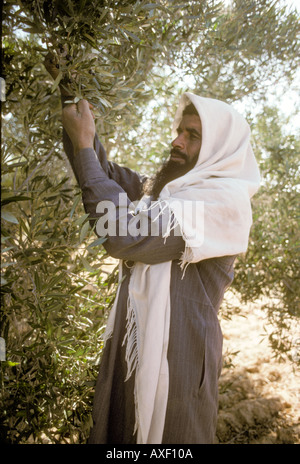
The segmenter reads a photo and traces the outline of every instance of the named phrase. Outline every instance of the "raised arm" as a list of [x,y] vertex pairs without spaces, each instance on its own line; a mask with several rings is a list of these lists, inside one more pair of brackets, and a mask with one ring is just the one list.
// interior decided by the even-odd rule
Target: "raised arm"
[[[96,133],[93,142],[93,147],[100,163],[104,171],[110,179],[114,180],[122,187],[129,197],[131,201],[138,199],[141,195],[143,184],[146,178],[141,176],[137,173],[125,167],[122,167],[115,163],[108,161],[105,150]],[[54,80],[57,78],[60,66],[59,60],[64,61],[67,54],[67,49],[61,53],[60,60],[51,53],[48,53],[45,59],[44,64],[47,70]],[[74,150],[72,142],[67,132],[63,128],[63,144],[65,152],[68,158],[77,181],[79,182],[78,172],[76,170],[74,159]],[[65,102],[68,101],[73,100],[74,96],[67,83],[63,79],[60,84],[59,87],[61,95],[62,106],[65,107]]]
[[[104,148],[96,133],[95,134],[93,145],[94,150],[102,168],[108,177],[118,183],[127,194],[131,201],[134,201],[141,197],[144,182],[146,178],[141,176],[136,172],[128,168],[119,166],[118,164],[108,161],[105,149]],[[74,161],[74,150],[71,139],[65,129],[63,129],[63,146],[78,183],[79,181],[78,175]]]
[[[130,212],[131,200],[121,186],[107,175],[101,165],[93,147],[95,127],[93,118],[87,102],[82,100],[76,105],[68,105],[63,111],[63,124],[72,141],[74,148],[74,166],[77,173],[79,184],[82,190],[84,206],[87,213],[89,213],[92,224],[104,215],[104,206],[112,206],[113,215],[109,218],[110,226],[107,230],[107,239],[104,245],[109,254],[116,258],[142,262],[149,264],[154,264],[165,261],[179,259],[184,249],[184,241],[180,235],[171,234],[166,240],[163,236],[163,225],[169,221],[168,210],[161,216],[155,228],[155,233],[151,234],[153,224],[151,215],[151,211],[142,212],[134,218]],[[135,225],[139,220],[143,220],[144,230],[148,230],[148,234],[134,234]],[[102,236],[102,232],[96,227],[97,233]],[[119,200],[122,194],[122,201]]]

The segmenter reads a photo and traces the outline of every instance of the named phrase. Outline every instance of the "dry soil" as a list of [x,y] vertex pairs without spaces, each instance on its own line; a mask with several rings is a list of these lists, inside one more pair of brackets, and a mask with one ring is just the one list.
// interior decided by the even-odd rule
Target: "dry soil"
[[[217,433],[217,443],[244,444],[300,444],[300,408],[299,373],[296,369],[295,364],[288,361],[279,361],[270,347],[266,333],[272,330],[268,323],[262,300],[248,305],[240,305],[240,313],[232,316],[230,320],[224,319],[221,322],[224,338],[224,359],[231,359],[234,365],[229,368],[224,368],[220,380],[219,415]],[[300,339],[299,326],[295,327],[293,336],[296,341]],[[230,294],[226,294],[226,299],[235,297]]]

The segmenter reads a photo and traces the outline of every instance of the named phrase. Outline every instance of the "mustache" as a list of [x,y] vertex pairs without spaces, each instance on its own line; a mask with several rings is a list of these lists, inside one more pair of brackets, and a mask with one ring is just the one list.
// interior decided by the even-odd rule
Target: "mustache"
[[171,156],[174,155],[180,156],[182,158],[186,161],[188,160],[188,158],[186,154],[182,152],[177,148],[172,148],[170,152]]

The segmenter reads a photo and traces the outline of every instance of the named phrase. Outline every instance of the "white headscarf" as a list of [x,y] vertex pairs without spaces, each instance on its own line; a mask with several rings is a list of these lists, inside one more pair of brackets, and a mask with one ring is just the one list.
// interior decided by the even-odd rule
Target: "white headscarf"
[[[164,211],[169,207],[172,226],[167,227],[166,237],[172,228],[178,225],[185,242],[185,250],[182,256],[182,267],[205,259],[238,254],[246,251],[252,219],[252,215],[250,199],[259,188],[260,178],[258,167],[250,143],[250,128],[244,118],[230,106],[223,102],[213,99],[200,97],[191,93],[184,93],[180,100],[173,125],[174,138],[185,108],[191,101],[198,111],[202,126],[202,143],[197,163],[191,171],[167,184],[160,193],[157,204]],[[168,384],[169,380],[167,356],[170,316],[170,293],[171,261],[153,265],[135,263],[130,277],[128,305],[126,343],[126,358],[128,365],[128,378],[135,368],[135,395],[137,443],[160,444],[162,439],[168,396]],[[107,327],[106,338],[112,333],[117,303],[117,299],[109,319]],[[148,211],[142,210],[138,214],[148,214]]]

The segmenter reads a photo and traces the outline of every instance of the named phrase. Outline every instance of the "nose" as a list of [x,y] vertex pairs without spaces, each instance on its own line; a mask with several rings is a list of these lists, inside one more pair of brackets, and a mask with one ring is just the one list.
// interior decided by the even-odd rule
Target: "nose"
[[183,134],[181,132],[172,142],[172,147],[175,148],[179,148],[180,150],[184,150],[185,146],[185,143]]

